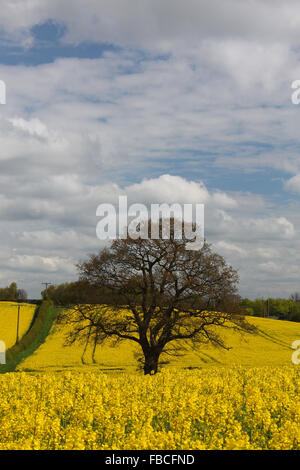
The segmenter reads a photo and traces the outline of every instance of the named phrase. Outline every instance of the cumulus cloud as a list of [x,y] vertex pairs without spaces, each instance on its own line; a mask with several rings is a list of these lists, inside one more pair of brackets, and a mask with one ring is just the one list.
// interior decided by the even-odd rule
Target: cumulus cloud
[[286,181],[285,185],[286,189],[297,193],[300,193],[300,173],[298,174],[297,174],[288,180]]
[[[40,278],[46,274],[58,283],[76,275],[74,264],[87,253],[103,246],[95,236],[96,208],[102,201],[117,204],[119,194],[127,194],[129,203],[205,203],[205,229],[207,240],[240,271],[241,291],[244,295],[288,294],[298,288],[299,234],[298,199],[284,199],[300,192],[299,128],[299,108],[291,104],[291,82],[300,77],[299,46],[300,7],[297,1],[241,1],[121,0],[87,0],[83,6],[80,0],[2,0],[0,45],[22,47],[25,52],[39,46],[32,28],[50,20],[63,31],[59,44],[76,46],[84,41],[99,43],[99,56],[95,58],[61,58],[38,65],[0,65],[0,77],[7,83],[7,104],[0,109],[0,215],[2,220],[0,258],[2,266],[1,279],[26,278],[26,287],[37,295]],[[242,181],[250,172],[265,173],[265,182],[242,189]],[[267,193],[268,171],[280,172],[274,193]],[[110,51],[100,52],[102,43],[117,46]]]
[[141,183],[137,183],[126,187],[125,190],[131,201],[160,203],[164,202],[170,204],[178,202],[185,203],[196,203],[196,202],[205,204],[209,198],[209,193],[202,181],[198,182],[188,181],[182,177],[165,174],[157,178],[143,179]]
[[49,133],[46,125],[43,123],[38,119],[37,118],[29,120],[25,120],[22,118],[12,118],[8,121],[12,123],[14,127],[28,133],[33,136],[36,136],[41,137],[46,139],[49,137]]
[[221,250],[223,252],[227,252],[227,254],[231,254],[233,253],[237,255],[242,257],[246,257],[247,255],[247,251],[242,248],[232,243],[229,243],[225,241],[219,241],[215,243],[215,246],[217,250]]
[[67,30],[63,40],[76,43],[87,40],[99,41],[128,46],[156,47],[162,49],[168,49],[173,42],[197,40],[202,37],[246,37],[250,39],[292,41],[297,39],[300,24],[299,15],[299,4],[294,0],[289,0],[285,2],[264,0],[247,1],[231,0],[224,2],[216,0],[188,0],[184,3],[180,0],[123,0],[86,0],[84,9],[81,0],[50,0],[2,0],[1,25],[9,36],[18,33],[18,37],[26,44],[30,41],[30,28],[49,19],[55,20],[66,25]]
[[61,258],[53,257],[47,257],[24,255],[16,255],[11,257],[9,261],[8,266],[14,270],[29,272],[38,270],[42,273],[55,273],[59,271],[65,274],[73,274],[74,271],[72,262],[70,260]]

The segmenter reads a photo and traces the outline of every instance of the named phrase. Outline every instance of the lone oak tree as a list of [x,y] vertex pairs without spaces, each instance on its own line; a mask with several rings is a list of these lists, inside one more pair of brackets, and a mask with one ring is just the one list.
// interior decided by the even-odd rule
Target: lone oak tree
[[238,274],[221,256],[213,252],[206,242],[199,251],[187,250],[185,238],[177,239],[171,234],[170,239],[118,239],[113,241],[110,247],[102,250],[97,254],[90,255],[88,260],[77,264],[81,281],[89,282],[90,290],[90,302],[73,307],[76,314],[72,321],[83,321],[97,331],[100,338],[114,338],[118,341],[127,340],[137,343],[141,349],[145,374],[156,374],[158,367],[159,359],[162,353],[177,354],[181,343],[188,342],[195,346],[199,343],[211,343],[228,349],[218,333],[220,327],[252,332],[253,328],[240,312],[237,293]]

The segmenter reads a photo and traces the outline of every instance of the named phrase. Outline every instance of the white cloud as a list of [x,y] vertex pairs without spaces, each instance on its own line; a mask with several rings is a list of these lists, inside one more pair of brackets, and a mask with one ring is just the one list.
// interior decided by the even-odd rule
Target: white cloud
[[166,203],[170,204],[178,202],[183,203],[201,203],[205,204],[209,198],[209,194],[206,188],[202,182],[198,182],[188,181],[182,177],[165,174],[157,178],[145,179],[140,183],[137,183],[124,188],[130,199],[130,201],[138,202],[157,203]]
[[[300,192],[299,125],[299,109],[290,102],[290,82],[300,77],[298,50],[300,18],[300,5],[293,1],[238,1],[124,0],[87,0],[83,8],[80,0],[18,0],[10,1],[2,0],[0,24],[5,31],[2,41],[11,41],[29,49],[33,44],[30,28],[51,18],[67,26],[65,41],[75,45],[84,40],[105,42],[123,46],[121,50],[105,53],[97,59],[59,59],[52,63],[36,66],[0,66],[0,77],[7,83],[7,105],[0,110],[0,214],[2,222],[0,261],[3,266],[2,279],[11,278],[27,270],[30,288],[40,282],[39,272],[55,273],[55,280],[62,281],[74,275],[74,264],[79,258],[101,246],[95,235],[96,207],[102,202],[116,203],[119,194],[127,194],[130,202],[205,202],[205,227],[207,238],[240,272],[242,293],[254,295],[262,289],[289,294],[298,284],[297,269],[289,269],[300,257],[298,208],[284,201],[280,206],[272,195],[262,196],[264,188],[256,184],[246,192],[218,188],[235,171],[237,180],[249,172],[269,168],[291,177],[284,186],[288,191]],[[276,191],[281,189],[282,182],[277,181]],[[272,288],[268,283],[272,273]],[[292,273],[293,279],[282,273]]]
[[0,24],[9,35],[17,34],[24,41],[30,37],[28,32],[29,28],[50,18],[66,24],[68,29],[65,40],[74,43],[87,40],[99,41],[130,46],[140,46],[168,50],[177,43],[197,41],[203,37],[246,37],[250,39],[292,41],[297,39],[300,24],[299,5],[295,0],[288,0],[284,2],[277,0],[246,0],[242,3],[238,0],[228,0],[224,3],[217,0],[186,0],[183,4],[181,0],[113,0],[86,0],[83,8],[82,0],[50,0],[2,0]]
[[264,272],[266,272],[272,274],[276,273],[280,273],[282,270],[282,269],[281,265],[271,261],[263,263],[261,263],[257,266]]
[[272,259],[277,258],[279,257],[279,253],[276,249],[268,247],[258,247],[257,249],[257,253],[259,257],[265,258],[269,259],[268,258]]
[[286,189],[297,193],[300,193],[300,173],[290,178],[287,182],[286,180],[285,187]]
[[16,255],[11,257],[7,266],[15,270],[29,272],[38,270],[43,273],[62,273],[70,275],[74,274],[75,270],[73,264],[70,260],[62,258],[54,257],[44,257],[33,255],[34,256],[26,255]]
[[15,127],[22,130],[22,131],[27,132],[31,135],[41,137],[46,139],[49,137],[49,133],[46,125],[36,118],[29,120],[25,120],[22,118],[12,118],[8,120],[13,124],[14,128]]
[[247,251],[236,245],[232,243],[229,243],[225,241],[219,241],[214,244],[214,246],[216,249],[216,250],[226,254],[227,255],[233,253],[240,256],[244,257],[247,256]]

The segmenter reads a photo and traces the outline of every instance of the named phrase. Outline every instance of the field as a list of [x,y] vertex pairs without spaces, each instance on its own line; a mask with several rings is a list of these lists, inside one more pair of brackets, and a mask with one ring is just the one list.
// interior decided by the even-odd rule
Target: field
[[226,343],[233,347],[228,352],[205,346],[196,351],[187,349],[185,356],[175,358],[165,357],[161,372],[154,376],[145,376],[137,369],[136,350],[129,344],[97,346],[96,365],[91,362],[91,349],[87,350],[85,357],[86,364],[81,363],[83,345],[63,346],[68,327],[62,327],[54,323],[46,340],[34,353],[18,365],[17,372],[0,375],[0,449],[131,449],[189,449],[300,449],[300,410],[299,405],[300,367],[291,363],[291,343],[300,337],[299,324],[263,318],[247,318],[259,328],[259,335],[240,335],[228,330],[224,332]]
[[[227,345],[231,347],[229,351],[205,345],[199,349],[195,350],[188,349],[183,356],[174,358],[168,356],[162,357],[162,361],[167,362],[164,367],[177,369],[196,368],[205,368],[215,366],[230,366],[234,365],[253,366],[279,366],[291,364],[291,345],[294,340],[300,338],[300,327],[298,323],[262,318],[247,317],[249,321],[254,323],[259,330],[259,335],[241,334],[225,329],[223,336]],[[37,371],[87,370],[126,371],[136,372],[137,364],[135,353],[139,353],[138,347],[131,343],[122,343],[115,348],[110,345],[98,346],[95,357],[97,363],[93,364],[91,358],[91,348],[86,351],[85,358],[86,364],[82,366],[81,357],[84,346],[76,344],[70,347],[63,346],[68,327],[62,327],[54,324],[49,336],[44,344],[32,355],[19,365],[18,370],[26,371]]]
[[295,367],[267,367],[261,368],[224,367],[205,369],[198,371],[182,371],[178,372],[166,370],[155,376],[143,376],[136,374],[109,375],[102,373],[83,373],[77,372],[34,374],[7,374],[0,377],[0,449],[189,449],[300,449],[300,411],[299,404],[300,370]]
[[[0,302],[0,340],[5,342],[7,349],[14,345],[16,341],[17,321],[17,314],[18,312],[17,303],[10,301],[8,302]],[[21,306],[20,314],[19,331],[19,339],[25,334],[29,327],[33,317],[35,310],[35,305],[28,304]]]

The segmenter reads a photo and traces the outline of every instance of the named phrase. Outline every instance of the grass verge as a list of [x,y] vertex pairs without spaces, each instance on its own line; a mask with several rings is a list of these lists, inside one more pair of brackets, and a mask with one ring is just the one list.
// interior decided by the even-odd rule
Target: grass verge
[[41,305],[37,308],[30,326],[28,330],[18,343],[13,346],[6,351],[6,364],[0,366],[0,373],[13,372],[20,362],[21,362],[33,353],[45,340],[50,330],[54,320],[59,310],[51,301],[43,301]]

